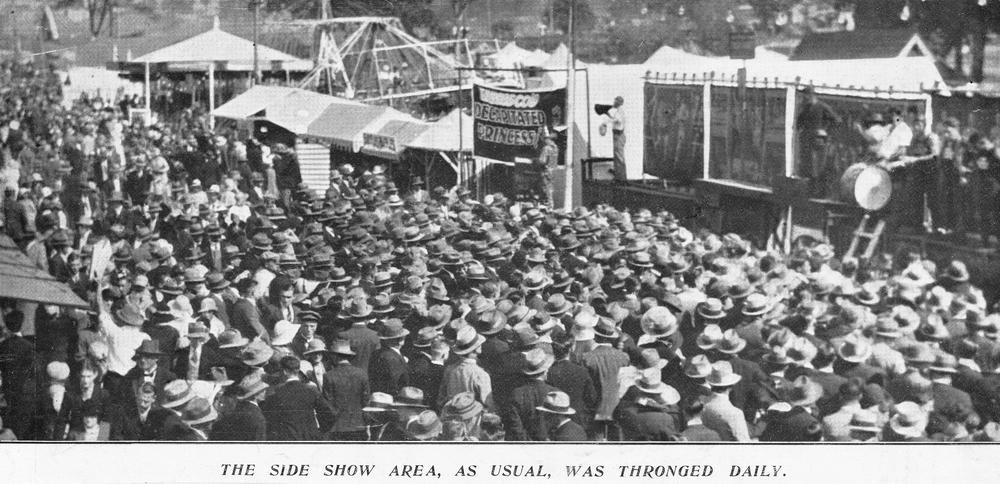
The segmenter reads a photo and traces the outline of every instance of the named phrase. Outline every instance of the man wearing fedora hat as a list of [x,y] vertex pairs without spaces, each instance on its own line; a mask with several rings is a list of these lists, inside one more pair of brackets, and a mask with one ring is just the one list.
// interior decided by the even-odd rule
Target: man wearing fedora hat
[[542,405],[536,407],[537,412],[542,416],[542,422],[547,434],[547,441],[568,442],[579,442],[588,440],[583,427],[571,419],[577,412],[570,404],[570,398],[566,393],[559,391],[552,391],[547,394]]
[[593,330],[595,347],[590,351],[581,355],[579,361],[588,370],[600,395],[600,399],[595,412],[594,422],[596,434],[610,439],[614,437],[615,427],[612,415],[619,401],[618,374],[621,369],[628,366],[630,361],[628,355],[613,346],[620,338],[620,333],[609,320],[599,318]]
[[234,394],[237,403],[222,415],[212,427],[209,439],[213,441],[264,441],[267,437],[267,423],[259,404],[266,398],[266,391],[269,387],[260,377],[259,373],[255,372],[247,375],[241,380]]
[[369,370],[372,356],[379,348],[381,344],[381,339],[376,331],[367,326],[374,319],[372,308],[364,297],[355,297],[344,300],[344,318],[352,323],[349,328],[339,331],[337,336],[347,340],[356,355],[352,360],[352,364],[366,372]]
[[372,357],[368,372],[373,391],[394,395],[403,387],[409,385],[409,375],[407,362],[401,351],[404,341],[409,332],[403,325],[401,320],[394,318],[384,321],[379,329],[378,336],[381,342],[381,348]]
[[425,327],[420,330],[417,338],[413,344],[413,353],[407,363],[410,383],[424,392],[426,401],[431,408],[437,408],[437,402],[443,376],[445,362],[449,359],[450,349],[449,345],[440,337],[440,333],[432,327]]
[[456,338],[452,351],[457,357],[450,363],[446,364],[442,378],[441,389],[438,396],[438,405],[442,406],[458,394],[468,391],[479,404],[491,409],[493,405],[492,381],[489,373],[484,370],[478,363],[478,357],[485,339],[473,327],[466,325],[457,330]]
[[818,441],[822,435],[822,428],[819,421],[815,415],[814,405],[823,395],[822,386],[805,376],[801,376],[781,389],[782,393],[781,401],[770,406],[764,419],[765,427],[760,436],[760,441],[778,442]]
[[270,340],[270,334],[261,322],[261,315],[254,294],[257,282],[249,276],[235,283],[240,297],[232,304],[230,318],[231,328],[238,330],[241,334],[251,339],[259,337],[266,342]]
[[680,394],[672,387],[663,382],[659,368],[654,367],[642,370],[634,386],[627,390],[615,410],[614,415],[622,430],[623,440],[634,441],[672,441],[680,430],[682,424],[677,406],[681,399]]
[[546,430],[536,407],[543,404],[547,395],[557,389],[546,383],[546,375],[553,362],[553,357],[547,354],[541,348],[534,348],[519,355],[521,360],[521,372],[523,376],[523,383],[512,390],[506,403],[502,408],[501,415],[504,424],[506,440],[521,441],[533,440],[537,441],[546,440]]
[[702,417],[705,426],[715,431],[726,441],[746,442],[750,441],[749,429],[745,418],[744,411],[731,403],[730,398],[730,390],[743,379],[739,374],[735,373],[732,364],[728,361],[720,361],[712,364],[712,371],[706,380],[712,391],[706,402]]
[[362,410],[369,400],[371,393],[368,376],[365,371],[351,364],[351,360],[356,357],[356,353],[351,349],[349,340],[343,339],[334,339],[327,351],[333,359],[332,365],[324,378],[323,394],[332,406],[336,417],[329,433],[329,439],[339,441],[367,441],[366,427]]

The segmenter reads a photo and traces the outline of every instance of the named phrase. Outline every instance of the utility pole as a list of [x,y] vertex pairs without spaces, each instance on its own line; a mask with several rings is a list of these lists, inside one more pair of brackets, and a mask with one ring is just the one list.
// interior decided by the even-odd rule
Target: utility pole
[[259,34],[258,29],[260,7],[265,0],[251,0],[250,5],[253,12],[253,26],[252,30],[253,52],[253,72],[251,78],[251,86],[260,83],[260,78],[259,60],[258,45],[259,41],[258,36]]
[[565,116],[566,116],[566,138],[564,192],[564,209],[568,211],[572,210],[573,204],[573,171],[574,161],[575,117],[574,104],[576,73],[574,46],[575,42],[574,35],[574,9],[576,0],[570,0],[569,7],[569,13],[567,33],[568,37],[567,76]]

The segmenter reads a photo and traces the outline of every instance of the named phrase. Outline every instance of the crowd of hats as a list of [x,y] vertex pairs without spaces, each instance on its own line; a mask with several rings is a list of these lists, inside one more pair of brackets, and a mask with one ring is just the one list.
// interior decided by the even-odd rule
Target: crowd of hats
[[[187,144],[168,124],[149,130],[129,129],[123,141],[131,161],[149,160],[149,171],[170,181],[171,196],[131,197],[120,192],[96,193],[100,206],[66,225],[92,234],[78,246],[82,278],[72,286],[88,300],[106,299],[116,324],[147,328],[161,324],[174,325],[185,340],[202,340],[214,349],[238,349],[240,369],[212,378],[225,395],[244,400],[272,393],[273,376],[323,354],[328,360],[355,358],[359,349],[341,334],[357,323],[374,330],[382,342],[404,340],[404,354],[448,349],[448,365],[501,344],[508,352],[488,356],[514,359],[522,379],[544,378],[554,363],[553,343],[568,337],[572,362],[583,365],[595,347],[609,345],[626,356],[615,401],[675,410],[677,435],[687,426],[686,412],[706,397],[703,391],[734,389],[730,399],[743,411],[754,438],[768,439],[767,425],[792,412],[806,411],[817,424],[802,439],[993,438],[998,432],[1000,385],[1000,321],[959,260],[940,267],[911,253],[904,259],[838,260],[828,244],[801,245],[786,253],[764,249],[736,234],[718,234],[686,227],[669,211],[623,210],[604,205],[563,210],[491,195],[477,201],[465,187],[424,189],[418,180],[402,191],[382,168],[336,163],[327,192],[319,193],[302,184],[284,194],[261,188],[267,177],[256,169],[242,182],[223,172],[221,188],[183,170],[172,151],[226,150],[235,162],[246,161],[246,145],[226,141]],[[408,438],[425,440],[453,434],[453,423],[478,418],[482,426],[503,434],[493,417],[510,411],[467,391],[449,397],[443,405],[423,400],[424,390],[409,385],[393,395],[375,391],[364,410],[370,414],[418,409],[401,427]],[[275,305],[281,295],[269,293],[277,280],[289,281],[295,317],[264,321],[268,333],[250,337],[224,323],[213,328],[213,315],[229,311],[232,299],[246,297]],[[184,405],[184,420],[195,427],[221,417],[211,402],[195,395],[193,382],[169,383],[158,397],[163,407]],[[543,414],[581,417],[564,388],[545,394],[534,408]],[[847,416],[848,434],[825,428],[827,418],[849,407],[844,388],[861,387],[860,407]],[[111,243],[110,264],[99,285],[85,274],[103,238]],[[504,394],[520,384],[484,357],[481,363]],[[62,229],[44,241],[49,251],[75,244],[72,231]],[[57,361],[45,367],[50,381],[69,379],[68,370]],[[287,146],[261,147],[266,156],[295,156]],[[299,349],[289,345],[312,326],[316,336]],[[99,354],[115,342],[97,340],[89,345],[90,354]],[[950,388],[950,400],[934,402],[938,384]],[[166,356],[144,342],[137,354]],[[97,219],[121,206],[130,216]],[[93,116],[94,107],[82,104],[78,118]],[[221,247],[221,256],[209,253],[214,243]]]

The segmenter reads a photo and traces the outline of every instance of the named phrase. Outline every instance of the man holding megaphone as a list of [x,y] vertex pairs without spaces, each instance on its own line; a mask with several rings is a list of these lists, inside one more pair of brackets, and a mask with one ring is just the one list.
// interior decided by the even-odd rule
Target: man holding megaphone
[[598,104],[594,106],[595,112],[600,116],[604,116],[605,118],[599,127],[599,132],[601,136],[606,136],[609,124],[611,127],[613,142],[613,172],[616,181],[624,182],[627,178],[625,160],[625,126],[626,122],[623,106],[624,100],[621,96],[617,96],[612,105],[608,105]]

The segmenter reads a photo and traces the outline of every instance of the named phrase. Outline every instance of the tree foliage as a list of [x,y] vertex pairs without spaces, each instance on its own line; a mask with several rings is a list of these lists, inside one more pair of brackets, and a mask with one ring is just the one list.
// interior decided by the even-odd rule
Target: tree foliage
[[[571,3],[573,7],[574,30],[578,32],[591,30],[596,24],[596,17],[590,5],[588,0],[553,0],[552,14],[553,18],[553,28],[560,31],[564,32],[568,31],[569,21],[569,14]],[[547,24],[548,20],[547,15],[541,20]]]

